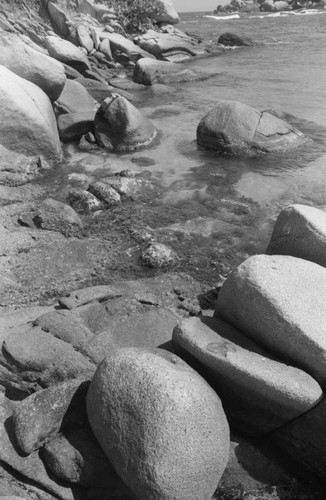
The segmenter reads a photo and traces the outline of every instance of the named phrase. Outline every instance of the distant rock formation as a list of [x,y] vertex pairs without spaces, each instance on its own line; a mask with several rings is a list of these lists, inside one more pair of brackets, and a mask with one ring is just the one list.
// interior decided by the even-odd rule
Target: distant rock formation
[[325,4],[325,0],[232,0],[228,3],[219,3],[214,11],[215,14],[224,14],[238,12],[243,13],[266,12],[277,12],[293,10],[298,10],[308,8],[324,8]]

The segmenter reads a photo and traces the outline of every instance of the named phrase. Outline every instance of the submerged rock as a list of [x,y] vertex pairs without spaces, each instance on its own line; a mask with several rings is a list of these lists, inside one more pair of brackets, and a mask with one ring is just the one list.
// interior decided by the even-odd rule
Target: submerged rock
[[253,41],[249,38],[245,37],[241,37],[235,34],[228,32],[221,34],[218,40],[218,43],[225,46],[250,46],[254,45]]
[[105,99],[95,116],[94,125],[95,136],[99,144],[107,149],[118,152],[138,150],[151,144],[157,133],[153,124],[138,110],[124,98],[116,94],[112,94],[111,98]]
[[276,354],[283,360],[301,368],[311,375],[324,387],[326,380],[326,324],[325,320],[326,310],[326,269],[316,264],[290,256],[275,256],[257,255],[248,259],[237,268],[224,283],[219,293],[217,311],[221,316],[271,352]]
[[220,101],[200,122],[197,129],[197,141],[200,146],[222,153],[234,155],[247,155],[251,156],[260,153],[272,153],[281,152],[293,149],[307,142],[308,138],[300,131],[288,123],[272,115],[265,111],[261,112],[247,105],[234,101]]
[[86,190],[78,189],[73,189],[69,191],[68,199],[71,206],[74,209],[78,212],[88,212],[88,213],[97,211],[105,208],[105,204],[101,201],[94,195]]
[[305,259],[320,265],[326,268],[326,212],[309,206],[296,204],[287,207],[282,210],[277,219],[266,253],[271,254],[276,254],[289,255],[300,258]]
[[219,398],[205,381],[193,370],[177,356],[160,350],[151,351],[132,348],[125,348],[117,351],[102,362],[93,378],[87,397],[87,410],[90,423],[95,435],[118,474],[138,498],[159,498],[169,500],[177,498],[186,498],[190,500],[206,500],[212,496],[227,463],[229,450],[229,428]]
[[103,182],[98,181],[93,184],[89,185],[88,191],[95,195],[99,199],[104,202],[109,207],[116,206],[121,203],[121,198],[119,193],[109,185]]
[[178,256],[176,252],[172,249],[164,244],[158,243],[152,243],[142,252],[141,257],[142,262],[149,267],[158,268],[162,268],[174,264],[178,261]]

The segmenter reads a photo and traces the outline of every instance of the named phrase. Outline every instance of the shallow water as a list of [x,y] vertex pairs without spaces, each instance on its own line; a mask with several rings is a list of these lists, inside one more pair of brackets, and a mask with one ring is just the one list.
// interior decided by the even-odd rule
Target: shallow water
[[[283,206],[293,203],[303,203],[326,209],[326,42],[325,13],[313,15],[244,18],[224,20],[204,17],[202,13],[185,14],[179,29],[210,39],[215,39],[226,30],[247,36],[264,44],[253,47],[226,50],[221,56],[198,60],[193,65],[198,68],[217,71],[217,75],[208,80],[189,84],[179,85],[174,93],[155,97],[146,92],[140,99],[139,106],[159,129],[159,139],[153,147],[136,153],[123,155],[89,154],[78,152],[75,145],[67,145],[64,165],[47,179],[56,195],[65,200],[69,187],[69,175],[73,172],[85,172],[96,178],[127,168],[137,170],[157,184],[162,194],[149,205],[149,210],[157,211],[154,226],[163,234],[182,233],[191,239],[186,243],[209,256],[209,262],[217,262],[211,259],[212,245],[216,254],[223,254],[230,249],[236,257],[232,264],[251,253],[264,252],[275,218]],[[294,124],[312,138],[311,142],[295,151],[285,155],[262,156],[256,159],[228,158],[198,148],[195,140],[197,126],[201,118],[221,99],[237,100],[260,109],[274,108],[295,115]]]

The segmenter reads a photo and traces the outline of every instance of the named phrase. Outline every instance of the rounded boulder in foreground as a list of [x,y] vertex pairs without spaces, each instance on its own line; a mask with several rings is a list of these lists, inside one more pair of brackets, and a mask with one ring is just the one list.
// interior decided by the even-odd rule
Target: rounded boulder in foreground
[[123,348],[108,356],[99,366],[91,383],[87,398],[87,409],[89,421],[96,437],[116,471],[138,499],[155,500],[210,500],[216,488],[228,461],[229,447],[229,427],[219,398],[209,385],[191,368],[177,356],[162,350],[146,350],[134,348]]

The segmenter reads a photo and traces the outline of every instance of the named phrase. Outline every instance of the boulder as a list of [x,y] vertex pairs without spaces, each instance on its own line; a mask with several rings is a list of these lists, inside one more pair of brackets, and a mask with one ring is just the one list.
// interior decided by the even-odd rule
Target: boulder
[[289,255],[314,262],[326,268],[326,212],[309,206],[296,204],[287,207],[283,209],[277,218],[271,238],[266,251],[267,254]]
[[89,420],[94,433],[117,473],[138,498],[147,498],[201,500],[211,498],[227,463],[229,450],[229,428],[219,398],[206,382],[192,369],[177,356],[160,350],[151,351],[125,347],[104,360],[98,368],[90,386],[87,398],[87,408]]
[[55,476],[70,483],[79,484],[85,487],[102,488],[109,488],[111,495],[117,487],[121,487],[122,482],[115,472],[112,466],[89,428],[67,431],[63,434],[59,434],[46,444],[44,448],[43,453],[46,464]]
[[115,59],[119,53],[117,52],[126,54],[129,58],[133,60],[137,60],[143,57],[147,57],[151,58],[153,56],[141,48],[132,41],[118,33],[100,32],[100,37],[102,44],[104,39],[109,41],[111,50]]
[[57,128],[56,122],[51,103],[47,95],[38,87],[34,84],[24,79],[2,66],[0,66],[0,102],[2,113],[2,117],[0,127],[0,145],[7,149],[24,155],[28,157],[42,156],[46,160],[50,162],[61,160],[62,154]]
[[109,39],[105,38],[99,43],[98,50],[103,53],[107,60],[112,61],[113,59],[113,58],[110,41]]
[[95,116],[94,125],[95,137],[100,145],[111,151],[121,152],[138,150],[151,144],[157,133],[155,128],[151,122],[126,99],[114,93],[110,98],[105,99]]
[[[22,476],[29,479],[35,484],[40,486],[43,491],[49,492],[56,498],[63,500],[73,500],[79,496],[81,492],[77,486],[73,487],[67,483],[57,481],[49,476],[42,459],[37,451],[25,458],[19,454],[15,445],[15,437],[12,424],[12,415],[14,407],[13,402],[7,399],[4,395],[0,394],[0,460],[16,471]],[[43,498],[43,496],[37,494],[32,498]],[[30,493],[33,494],[33,489]]]
[[62,425],[67,412],[76,399],[81,398],[81,393],[85,397],[88,384],[77,378],[76,380],[68,381],[38,392],[26,398],[16,405],[13,414],[13,426],[16,440],[23,453],[29,455],[34,451],[40,448],[58,433]]
[[53,102],[61,93],[66,80],[64,69],[61,63],[50,57],[40,52],[25,44],[19,36],[7,33],[0,35],[0,64],[19,76],[33,83],[42,89]]
[[299,461],[308,469],[315,473],[324,481],[326,480],[326,474],[325,470],[326,462],[326,445],[324,437],[324,426],[326,415],[326,400],[325,398],[309,412],[294,421],[275,431],[272,436],[279,447],[285,451],[286,455],[292,457],[295,461]]
[[141,259],[144,264],[149,267],[156,268],[163,268],[177,263],[178,259],[178,256],[175,251],[171,248],[161,243],[150,243],[147,248],[143,251],[141,255]]
[[58,128],[59,134],[61,141],[66,142],[77,140],[89,132],[93,131],[94,124],[94,120],[96,111],[90,110],[76,113],[70,113],[59,116],[58,121]]
[[235,34],[228,32],[221,34],[218,39],[218,43],[225,46],[251,46],[255,43],[249,38],[245,37],[241,37]]
[[79,25],[78,27],[77,25],[77,34],[79,42],[81,47],[83,47],[88,51],[86,52],[91,52],[94,48],[94,43],[87,28],[83,25]]
[[196,42],[190,37],[184,34],[179,36],[179,32],[175,33],[162,33],[152,30],[148,30],[144,35],[138,36],[136,40],[138,45],[144,50],[157,57],[163,56],[167,52],[184,52],[192,56],[196,56],[198,53],[198,42]]
[[85,87],[80,83],[74,80],[67,80],[63,90],[56,102],[56,110],[58,114],[64,114],[73,113],[71,114],[86,112],[91,113],[95,113],[98,108],[98,104],[94,100]]
[[132,94],[124,90],[118,89],[106,83],[102,83],[88,78],[79,78],[75,80],[82,84],[89,93],[94,99],[100,103],[102,103],[106,97],[112,97],[112,93],[116,93],[124,97],[132,103],[135,99]]
[[158,0],[158,7],[159,11],[155,12],[151,15],[154,20],[159,23],[177,24],[180,20],[179,16],[177,12],[174,7],[173,0]]
[[19,186],[27,183],[35,179],[48,170],[49,170],[50,166],[41,156],[32,156],[32,157],[12,151],[0,145],[0,184],[12,186]]
[[69,191],[68,198],[70,205],[78,212],[84,212],[89,213],[104,209],[106,205],[101,201],[94,195],[86,190],[80,189],[73,189]]
[[213,75],[213,73],[195,70],[181,66],[175,63],[171,62],[155,60],[147,58],[138,60],[134,69],[133,78],[135,82],[146,85],[161,84],[169,84],[195,81],[207,79]]
[[268,353],[264,352],[249,339],[234,328],[218,318],[189,318],[182,321],[173,331],[173,342],[175,346],[190,355],[199,362],[203,373],[213,385],[222,400],[227,416],[237,423],[246,434],[257,434],[270,432],[296,418],[313,408],[322,399],[322,390],[316,381],[303,371],[284,364],[271,357]]
[[282,0],[278,0],[273,3],[273,6],[274,10],[279,11],[281,11],[290,10],[288,2]]
[[304,143],[308,140],[303,133],[288,123],[272,115],[265,111],[261,112],[247,105],[234,101],[220,101],[200,122],[197,129],[197,141],[200,146],[222,153],[234,155],[246,155],[253,156],[259,153],[273,153],[282,152],[296,148]]
[[237,268],[228,278],[223,285],[218,295],[217,311],[221,316],[268,350],[294,366],[298,366],[314,377],[323,386],[326,382],[326,324],[324,319],[326,314],[326,269],[316,264],[290,256],[275,256],[257,255],[248,259]]
[[87,57],[80,48],[76,47],[75,45],[68,41],[54,36],[46,36],[45,41],[46,47],[51,57],[59,61],[67,64],[83,74],[87,70],[91,70],[90,64]]
[[73,348],[73,346],[61,340],[56,338],[49,333],[44,331],[39,327],[35,326],[26,330],[22,336],[20,331],[11,334],[3,343],[2,349],[5,357],[9,359],[8,364],[14,372],[18,370],[21,378],[29,384],[38,385],[44,388],[49,387],[55,384],[76,378],[91,378],[96,366]]
[[64,12],[55,1],[47,1],[47,10],[49,15],[50,21],[54,30],[59,36],[66,37],[69,35],[69,20]]

